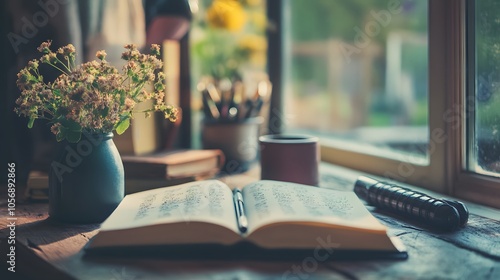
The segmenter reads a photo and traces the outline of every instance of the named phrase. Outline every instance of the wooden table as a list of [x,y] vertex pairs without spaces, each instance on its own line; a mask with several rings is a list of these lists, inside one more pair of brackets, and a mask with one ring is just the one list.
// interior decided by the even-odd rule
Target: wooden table
[[[158,258],[134,258],[129,256],[97,259],[86,257],[82,249],[85,245],[98,231],[99,224],[75,225],[52,223],[47,214],[48,206],[46,202],[38,203],[18,202],[16,206],[16,226],[15,233],[17,242],[15,246],[16,266],[16,273],[8,272],[6,266],[9,250],[8,237],[11,231],[8,227],[7,196],[3,193],[0,197],[0,260],[2,264],[0,279],[274,279],[470,279],[500,279],[500,221],[472,214],[466,227],[457,232],[449,233],[433,232],[417,224],[404,222],[388,214],[371,209],[372,213],[391,229],[392,233],[399,236],[408,249],[409,258],[405,260],[332,260],[314,263],[309,260],[248,261],[234,260],[173,260]],[[342,189],[352,189],[354,175],[343,172],[334,175],[322,172],[322,187]],[[222,178],[231,186],[241,186],[256,179],[255,172]]]

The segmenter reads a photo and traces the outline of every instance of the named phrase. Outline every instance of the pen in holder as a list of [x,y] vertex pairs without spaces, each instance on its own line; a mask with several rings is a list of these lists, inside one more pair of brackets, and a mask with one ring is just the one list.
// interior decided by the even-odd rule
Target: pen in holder
[[267,105],[271,92],[271,84],[267,79],[259,82],[253,94],[247,95],[243,82],[238,80],[232,82],[228,79],[224,79],[218,82],[209,80],[199,84],[199,89],[202,94],[204,118],[202,125],[202,144],[204,149],[222,149],[226,158],[226,162],[222,170],[227,173],[239,173],[247,170],[257,161],[258,149],[258,138],[260,134],[260,128],[263,122],[261,115],[263,108]]

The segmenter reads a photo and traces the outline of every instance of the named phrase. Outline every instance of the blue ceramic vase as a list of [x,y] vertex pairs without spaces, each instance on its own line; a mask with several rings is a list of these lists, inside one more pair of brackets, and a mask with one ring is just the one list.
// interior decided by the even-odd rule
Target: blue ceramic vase
[[113,141],[113,133],[103,134],[83,134],[79,143],[71,143],[64,141],[59,143],[57,155],[51,165],[49,176],[49,217],[59,222],[74,223],[98,223],[104,221],[120,203],[124,196],[124,170],[120,155]]

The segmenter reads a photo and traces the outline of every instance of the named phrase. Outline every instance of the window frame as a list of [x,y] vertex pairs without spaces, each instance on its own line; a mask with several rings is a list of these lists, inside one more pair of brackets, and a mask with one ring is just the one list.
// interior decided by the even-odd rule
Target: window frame
[[[422,165],[410,156],[402,159],[392,159],[362,152],[352,149],[332,145],[325,141],[321,143],[321,156],[324,161],[403,182],[461,198],[466,200],[500,208],[500,200],[494,198],[500,196],[500,179],[471,172],[466,169],[467,144],[466,137],[471,115],[466,109],[466,94],[471,95],[474,91],[474,85],[466,71],[473,71],[470,53],[466,53],[467,36],[467,8],[474,2],[470,0],[447,0],[429,1],[429,29],[428,33],[429,45],[429,165]],[[289,13],[283,0],[267,1],[268,18],[275,31],[269,33],[268,62],[269,76],[274,85],[269,124],[269,133],[282,133],[284,124],[282,79],[284,56],[287,52],[286,47],[283,43],[283,32],[287,32],[282,25]]]
[[458,144],[460,148],[460,157],[455,158],[452,162],[454,167],[452,182],[454,183],[453,194],[460,197],[476,202],[495,207],[500,209],[500,177],[494,177],[473,172],[468,170],[470,165],[467,160],[474,155],[474,141],[468,141],[466,136],[475,134],[475,118],[474,109],[470,110],[476,104],[464,102],[474,102],[476,85],[475,80],[475,6],[476,0],[466,0],[461,7],[463,11],[462,15],[464,24],[464,35],[465,55],[462,62],[464,73],[465,88],[464,93],[456,97],[456,102],[462,105],[462,113],[465,117],[462,124],[463,128],[460,137],[461,142]]

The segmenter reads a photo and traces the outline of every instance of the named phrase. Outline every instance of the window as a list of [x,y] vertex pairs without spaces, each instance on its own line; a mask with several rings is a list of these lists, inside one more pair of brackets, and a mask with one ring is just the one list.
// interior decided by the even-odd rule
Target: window
[[388,157],[394,157],[396,152],[423,157],[420,163],[426,164],[428,139],[428,82],[427,3],[423,1],[409,1],[403,2],[391,0],[371,2],[346,0],[338,1],[317,1],[296,0],[283,2],[289,14],[284,18],[285,34],[284,43],[288,49],[284,61],[285,112],[289,117],[287,124],[287,132],[308,133],[319,135],[323,140],[358,149]]
[[[495,55],[498,47],[498,5],[495,0],[467,1],[444,0],[436,1],[392,0],[371,2],[363,1],[329,1],[284,0],[267,2],[269,19],[275,22],[281,33],[271,34],[269,44],[269,58],[281,53],[281,57],[268,61],[271,78],[275,84],[273,101],[271,118],[280,119],[283,124],[277,131],[317,134],[322,140],[322,159],[330,162],[485,204],[500,208],[500,181],[497,177],[499,156],[494,156],[499,142],[493,142],[493,149],[482,142],[499,134],[497,122],[500,112],[495,104],[497,98],[498,68]],[[356,46],[356,40],[364,46],[360,52],[348,47]],[[304,17],[313,16],[311,22]]]
[[494,176],[500,176],[500,78],[500,2],[491,0],[482,0],[474,2],[471,7],[470,30],[470,68],[471,83],[469,103],[467,107],[473,109],[474,116],[470,116],[473,123],[468,124],[472,127],[469,133],[472,142],[470,154],[469,167],[471,171]]

